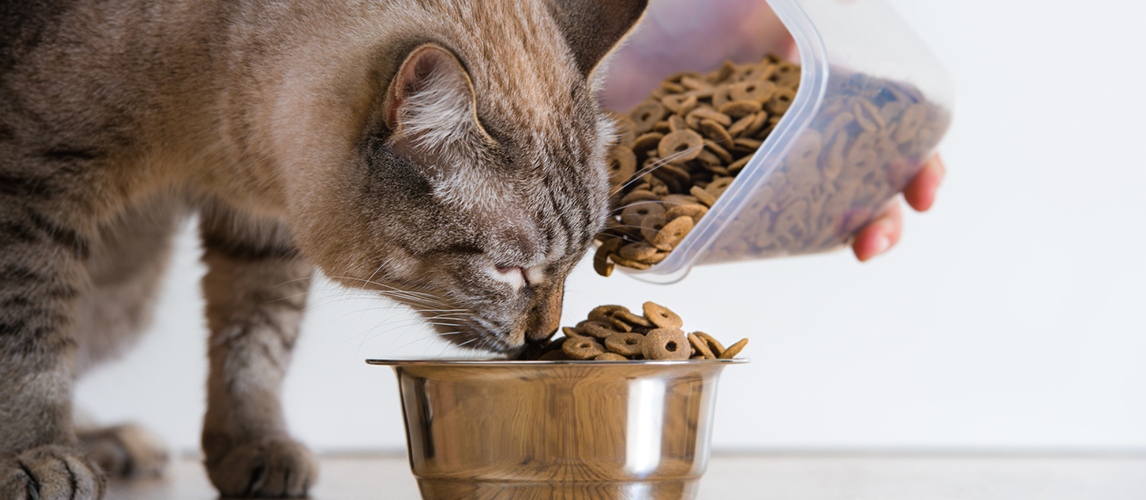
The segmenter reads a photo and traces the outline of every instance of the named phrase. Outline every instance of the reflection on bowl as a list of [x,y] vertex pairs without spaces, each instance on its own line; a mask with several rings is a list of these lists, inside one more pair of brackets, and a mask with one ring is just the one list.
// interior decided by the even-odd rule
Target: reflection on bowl
[[370,364],[393,366],[398,378],[407,433],[410,462],[425,500],[515,499],[692,499],[707,465],[717,382],[723,367],[747,360],[635,361],[612,362],[552,361],[403,361],[369,360]]

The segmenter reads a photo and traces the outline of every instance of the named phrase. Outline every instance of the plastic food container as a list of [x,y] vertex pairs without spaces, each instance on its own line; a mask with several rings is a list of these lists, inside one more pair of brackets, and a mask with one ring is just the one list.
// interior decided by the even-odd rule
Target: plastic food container
[[949,75],[891,7],[879,0],[652,0],[645,20],[608,66],[602,100],[607,107],[623,114],[641,101],[667,77],[683,71],[710,72],[728,61],[754,64],[771,52],[803,66],[798,93],[788,112],[732,184],[686,238],[662,262],[645,271],[620,268],[646,282],[670,283],[683,279],[694,265],[729,262],[832,251],[842,248],[900,192],[930,157],[949,125],[955,94]]
[[699,482],[708,464],[718,378],[726,366],[748,362],[739,359],[671,361],[415,361],[367,360],[372,365],[393,366],[399,382],[411,466],[424,500],[515,499],[615,500],[636,499],[689,500],[695,498]]

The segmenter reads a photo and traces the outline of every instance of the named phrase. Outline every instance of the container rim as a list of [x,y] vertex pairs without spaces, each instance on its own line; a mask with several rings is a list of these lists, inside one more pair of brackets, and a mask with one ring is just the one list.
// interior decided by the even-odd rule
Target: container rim
[[594,365],[655,366],[722,364],[746,364],[751,362],[750,358],[736,358],[732,359],[665,360],[636,360],[614,361],[579,360],[534,360],[526,361],[504,360],[469,360],[457,359],[423,360],[375,359],[366,359],[366,363],[370,365],[399,367],[404,366],[468,366],[501,367],[551,365]]

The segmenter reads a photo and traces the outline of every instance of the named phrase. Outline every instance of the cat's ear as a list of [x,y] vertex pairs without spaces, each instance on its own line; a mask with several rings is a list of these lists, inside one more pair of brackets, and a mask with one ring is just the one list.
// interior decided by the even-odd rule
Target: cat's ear
[[635,26],[644,14],[649,0],[550,0],[554,16],[573,54],[579,70],[588,80],[601,62]]
[[391,82],[384,101],[383,114],[387,126],[393,133],[395,142],[406,142],[405,146],[428,146],[432,148],[457,142],[470,136],[479,126],[476,121],[474,88],[468,74],[460,62],[451,52],[435,44],[426,44],[417,48],[410,53]]

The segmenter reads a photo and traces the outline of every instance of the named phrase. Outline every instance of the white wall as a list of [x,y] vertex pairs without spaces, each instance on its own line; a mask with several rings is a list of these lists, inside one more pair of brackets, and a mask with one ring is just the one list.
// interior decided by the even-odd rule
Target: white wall
[[[1141,313],[1146,297],[1146,264],[1140,255],[1146,241],[1146,179],[1140,146],[1146,138],[1146,75],[1138,60],[1146,43],[1146,6],[1126,0],[1078,2],[1024,0],[955,2],[891,0],[953,72],[961,95],[954,126],[942,148],[950,171],[935,210],[924,216],[909,215],[904,240],[891,254],[863,266],[844,254],[701,268],[677,287],[646,285],[624,277],[597,278],[588,265],[577,270],[567,285],[566,324],[598,304],[658,301],[679,311],[690,325],[729,339],[750,336],[751,365],[728,368],[722,382],[715,443],[721,449],[1145,449],[1146,440],[1146,327]],[[318,286],[286,390],[287,417],[298,437],[318,449],[402,449],[404,443],[394,378],[389,369],[364,366],[365,357],[440,355],[447,349],[415,325],[411,315],[380,301],[352,297],[326,286]],[[204,397],[204,335],[194,237],[184,233],[153,332],[124,362],[98,371],[78,386],[78,401],[104,420],[134,419],[156,429],[179,449],[195,450]]]

